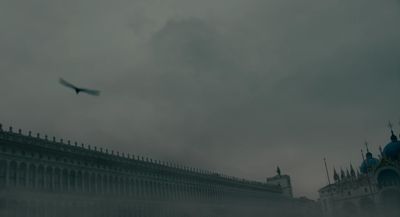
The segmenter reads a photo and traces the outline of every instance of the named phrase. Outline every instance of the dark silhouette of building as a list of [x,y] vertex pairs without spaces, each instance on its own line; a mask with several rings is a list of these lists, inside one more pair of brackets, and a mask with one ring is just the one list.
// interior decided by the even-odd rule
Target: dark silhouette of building
[[216,173],[162,162],[96,147],[59,140],[38,134],[34,136],[29,132],[26,136],[20,131],[14,133],[12,127],[5,131],[0,124],[0,216],[26,217],[93,216],[99,217],[104,216],[138,216],[142,217],[163,216],[177,217],[182,216],[203,216],[207,217],[234,216],[269,216],[279,213],[282,217],[289,209],[284,208],[291,205],[292,199],[284,195],[281,186],[230,177]]

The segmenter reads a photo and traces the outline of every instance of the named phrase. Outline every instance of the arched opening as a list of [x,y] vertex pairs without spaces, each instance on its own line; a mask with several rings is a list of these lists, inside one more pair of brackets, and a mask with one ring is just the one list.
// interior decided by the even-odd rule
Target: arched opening
[[114,192],[115,194],[119,194],[119,190],[121,189],[119,189],[120,181],[119,183],[119,179],[116,175],[116,177],[114,177]]
[[78,192],[82,192],[83,190],[83,176],[81,171],[78,171],[77,174],[76,183],[77,181],[77,190]]
[[18,178],[19,176],[19,186],[24,187],[26,187],[26,183],[27,171],[27,167],[26,163],[21,163],[19,167]]
[[152,181],[152,187],[151,185],[152,191],[152,196],[154,197],[158,197],[158,182],[154,181],[153,183]]
[[44,185],[45,179],[44,166],[42,165],[41,164],[38,168],[38,178],[37,183],[38,181],[38,186],[40,189],[44,189],[45,183]]
[[140,181],[137,179],[135,179],[133,184],[134,188],[133,186],[134,190],[134,194],[136,197],[140,197]]
[[89,190],[90,180],[89,174],[86,170],[86,172],[84,172],[83,181],[84,190],[85,192],[89,192],[90,188]]
[[139,197],[142,198],[145,196],[145,181],[143,180],[138,180],[138,185]]
[[74,191],[76,186],[76,174],[74,170],[71,170],[70,172],[69,181],[69,185],[70,191]]
[[96,187],[96,177],[94,173],[93,172],[90,176],[90,191],[91,193],[95,193]]
[[51,191],[53,190],[53,168],[49,166],[48,166],[46,170],[46,176],[45,178],[46,188]]
[[177,192],[174,184],[172,183],[170,184],[169,185],[169,197],[173,198],[171,199],[176,199],[177,197]]
[[108,176],[108,185],[109,193],[112,193],[110,194],[114,193],[114,189],[113,188],[114,184],[114,180],[112,176],[110,176],[112,175]]
[[129,181],[129,194],[132,196],[134,196],[134,181],[135,180],[131,179],[127,181]]
[[124,181],[122,177],[120,177],[119,180],[119,194],[122,195],[124,194]]
[[67,169],[63,169],[62,173],[62,177],[61,182],[63,192],[64,191],[68,191],[68,171]]
[[377,180],[380,188],[383,188],[393,186],[399,186],[400,184],[400,177],[398,173],[392,169],[385,169],[381,171],[380,171],[377,177]]
[[103,193],[108,193],[108,180],[106,175],[103,175],[103,186],[102,184],[103,188]]
[[32,163],[29,167],[28,174],[28,184],[30,188],[35,188],[36,182],[36,166],[33,164]]
[[102,193],[102,178],[100,174],[97,174],[96,182],[97,184],[97,190],[95,190],[99,193]]
[[145,191],[146,192],[144,196],[147,198],[148,198],[152,197],[151,192],[151,181],[145,181],[144,187]]
[[124,195],[130,195],[131,190],[130,189],[130,179],[126,177],[124,179]]
[[148,185],[149,187],[148,181],[143,181],[142,184],[142,190],[143,196],[144,198],[148,198],[149,194],[149,189]]
[[17,163],[14,161],[13,160],[10,164],[9,169],[9,183],[11,187],[16,187],[17,181]]
[[108,192],[112,194],[113,193],[114,193],[113,185],[114,181],[111,175],[110,177],[109,175],[108,180],[108,189],[109,191]]
[[54,188],[56,191],[60,191],[61,189],[61,172],[59,168],[56,168],[54,171]]
[[173,187],[171,183],[168,183],[167,186],[166,197],[169,198],[173,199],[174,197],[173,192],[174,194],[173,189]]

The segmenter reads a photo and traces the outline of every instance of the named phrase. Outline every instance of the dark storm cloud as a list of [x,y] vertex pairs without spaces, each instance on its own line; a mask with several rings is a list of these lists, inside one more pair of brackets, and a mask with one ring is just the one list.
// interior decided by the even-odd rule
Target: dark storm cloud
[[[369,140],[374,151],[387,140],[387,130],[383,127],[388,119],[394,120],[399,116],[397,96],[400,80],[400,31],[398,27],[400,12],[399,2],[363,0],[324,2],[315,0],[299,1],[280,0],[228,1],[171,1],[158,1],[43,1],[36,3],[25,1],[1,1],[0,6],[0,34],[1,107],[3,123],[88,142],[113,149],[152,156],[158,159],[175,161],[258,180],[274,173],[275,166],[279,164],[284,171],[292,175],[296,192],[316,197],[316,189],[326,183],[321,160],[326,155],[331,166],[348,166],[350,159],[356,166],[360,161],[359,150],[365,138]],[[78,97],[56,83],[60,76],[79,85],[103,90],[100,98]]]

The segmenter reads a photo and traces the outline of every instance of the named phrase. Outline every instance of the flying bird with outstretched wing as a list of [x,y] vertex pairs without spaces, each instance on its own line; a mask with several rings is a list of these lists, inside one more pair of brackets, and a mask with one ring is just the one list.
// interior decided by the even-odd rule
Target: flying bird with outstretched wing
[[60,78],[59,82],[64,86],[70,88],[74,90],[76,94],[79,94],[80,92],[95,96],[99,96],[100,95],[100,91],[96,90],[89,89],[83,88],[78,87],[68,82],[61,78]]

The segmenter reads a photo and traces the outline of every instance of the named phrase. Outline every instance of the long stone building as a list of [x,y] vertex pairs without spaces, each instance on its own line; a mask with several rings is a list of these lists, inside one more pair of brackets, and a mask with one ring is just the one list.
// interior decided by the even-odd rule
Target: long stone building
[[293,206],[292,199],[284,195],[281,186],[230,177],[215,173],[187,167],[179,166],[95,147],[56,139],[29,132],[25,135],[21,130],[13,131],[12,126],[5,131],[0,124],[0,216],[26,217],[93,216],[121,217],[134,216],[144,217],[163,216],[177,217],[182,216],[202,216],[206,217],[233,216],[267,216],[279,212],[281,216],[285,216],[288,211],[287,207]]

